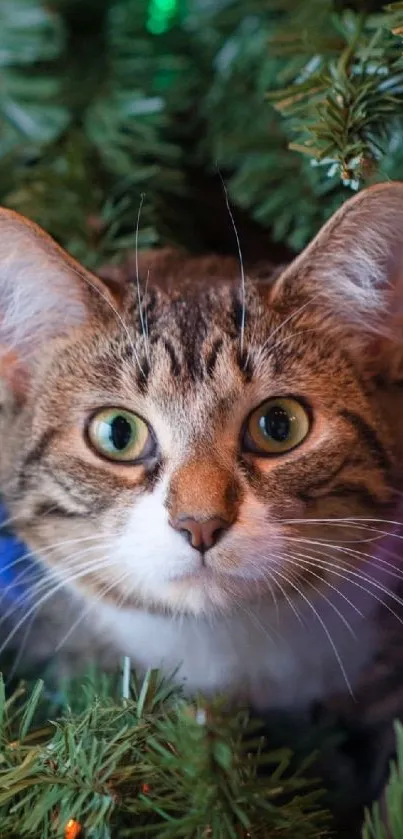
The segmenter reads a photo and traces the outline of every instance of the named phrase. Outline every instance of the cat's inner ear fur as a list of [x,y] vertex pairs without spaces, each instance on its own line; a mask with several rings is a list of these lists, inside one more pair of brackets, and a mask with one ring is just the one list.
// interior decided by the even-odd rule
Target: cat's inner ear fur
[[82,325],[100,306],[103,300],[104,306],[113,299],[107,287],[70,257],[46,234],[38,226],[10,210],[0,209],[0,377],[14,377],[16,382],[21,380],[21,372],[26,373],[37,352],[52,338],[62,336],[73,327]]
[[335,338],[345,339],[347,349],[355,353],[368,373],[382,375],[395,380],[403,378],[403,182],[372,186],[347,201],[322,229],[315,239],[283,273],[274,290],[273,301],[302,292],[309,307],[316,309],[318,318],[326,330],[333,330]]

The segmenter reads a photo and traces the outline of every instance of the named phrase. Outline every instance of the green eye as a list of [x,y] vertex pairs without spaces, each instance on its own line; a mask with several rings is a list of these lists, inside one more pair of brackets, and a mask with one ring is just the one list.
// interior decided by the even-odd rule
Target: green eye
[[263,455],[275,455],[289,451],[301,443],[308,434],[310,423],[308,413],[301,403],[292,398],[274,398],[264,403],[252,413],[248,419],[244,439],[244,445],[247,450]]
[[137,460],[147,452],[152,439],[146,423],[136,415],[130,412],[118,409],[104,409],[95,415],[90,422],[88,429],[89,440],[97,452],[110,459],[116,461],[132,462]]

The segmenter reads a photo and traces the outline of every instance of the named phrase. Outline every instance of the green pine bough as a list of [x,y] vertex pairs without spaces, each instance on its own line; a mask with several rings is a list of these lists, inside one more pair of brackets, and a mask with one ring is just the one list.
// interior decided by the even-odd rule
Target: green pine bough
[[[214,209],[204,191],[204,183],[221,169],[232,204],[255,223],[271,230],[271,237],[298,251],[351,191],[378,180],[403,179],[403,3],[383,7],[374,0],[161,0],[2,0],[0,7],[0,202],[35,219],[90,268],[122,257],[133,245],[140,203],[139,247],[168,242],[203,250],[203,218],[209,219]],[[217,187],[214,198],[215,208],[225,200]]]
[[[0,681],[0,839],[58,839],[68,838],[67,826],[78,822],[82,836],[97,839],[155,836],[164,839],[207,837],[214,839],[243,839],[249,837],[271,839],[323,839],[334,836],[330,814],[324,809],[318,784],[304,777],[310,762],[304,760],[296,772],[289,750],[270,750],[270,745],[244,711],[228,713],[221,702],[185,701],[179,690],[152,670],[138,686],[133,677],[127,699],[119,698],[116,681],[101,674],[70,686],[63,710],[56,715],[41,681],[29,690],[19,687],[9,697]],[[397,723],[397,759],[391,770],[383,815],[378,804],[366,814],[361,839],[400,839],[403,835],[403,727]]]
[[379,803],[375,804],[371,811],[367,811],[365,815],[365,822],[362,833],[362,839],[401,839],[403,835],[403,725],[397,721],[395,725],[396,739],[396,761],[391,764],[390,777],[383,796],[383,807]]
[[8,700],[1,682],[0,701],[1,738],[0,747],[0,838],[5,839],[65,837],[68,824],[79,821],[85,836],[95,839],[117,839],[128,836],[157,836],[163,839],[206,837],[213,839],[238,839],[242,837],[281,837],[285,839],[316,839],[327,836],[328,816],[320,806],[319,793],[303,778],[304,764],[298,772],[288,772],[290,756],[286,750],[270,752],[245,713],[229,714],[224,712],[221,703],[188,702],[155,672],[150,672],[138,689],[133,685],[130,699],[117,699],[109,680],[88,680],[85,687],[71,689],[72,703],[54,722],[46,723],[47,708],[41,681],[25,698],[18,689]]
[[[137,225],[139,247],[168,242],[202,249],[192,217],[192,206],[203,217],[204,193],[194,186],[194,170],[205,180],[222,171],[232,204],[292,249],[300,250],[351,191],[378,180],[403,179],[403,2],[384,7],[372,0],[215,0],[209,3],[187,0],[1,0],[0,9],[0,201],[40,222],[59,242],[90,267],[117,260],[134,246]],[[68,820],[77,819],[91,839],[119,839],[126,836],[188,837],[313,839],[331,835],[332,825],[315,787],[304,778],[305,764],[296,774],[290,752],[270,751],[270,741],[263,743],[245,714],[227,715],[219,704],[189,704],[155,674],[149,674],[142,686],[123,702],[105,679],[72,689],[70,706],[62,712],[51,707],[39,685],[24,696],[20,690],[6,699],[3,686],[0,695],[0,839],[63,837]],[[366,814],[362,839],[403,839],[403,728],[397,724],[397,756],[383,802]],[[213,214],[208,201],[204,213]]]

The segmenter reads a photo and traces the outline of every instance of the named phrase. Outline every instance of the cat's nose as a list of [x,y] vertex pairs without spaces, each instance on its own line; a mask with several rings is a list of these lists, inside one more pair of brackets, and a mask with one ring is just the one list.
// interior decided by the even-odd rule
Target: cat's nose
[[220,517],[212,517],[206,520],[202,521],[189,517],[181,517],[171,522],[172,527],[182,533],[190,542],[193,548],[203,552],[213,547],[224,532],[229,528],[230,524],[224,519]]

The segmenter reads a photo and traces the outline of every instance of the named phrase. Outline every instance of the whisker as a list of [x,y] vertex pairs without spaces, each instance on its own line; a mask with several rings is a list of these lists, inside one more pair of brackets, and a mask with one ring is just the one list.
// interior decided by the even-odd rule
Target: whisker
[[[286,590],[279,581],[271,577],[270,579],[275,583],[283,597],[286,601],[300,624],[303,626],[304,624],[303,620],[296,606],[288,594]],[[257,564],[253,565],[259,573],[262,573],[262,568]],[[281,559],[280,555],[273,554],[272,556],[276,559]],[[264,576],[268,573],[268,569],[263,569]]]
[[[305,580],[310,586],[329,606],[337,615],[341,621],[346,627],[352,636],[356,639],[356,634],[347,620],[337,607],[325,594],[322,590],[313,584],[311,580],[307,581]],[[310,575],[316,577],[322,585],[326,585],[338,594],[343,599],[362,617],[365,617],[352,602],[347,597],[328,581],[324,579],[310,568],[309,571]],[[298,568],[302,567],[295,558],[296,557],[283,553],[281,557],[277,557],[281,561]],[[315,566],[314,562],[308,564],[314,566]]]
[[[370,525],[367,522],[375,520],[357,518],[335,519],[330,518],[326,519],[307,518],[301,519],[288,519],[277,518],[276,523],[281,526],[308,525],[327,525],[331,527],[349,528],[361,532],[367,532],[375,535],[360,539],[354,538],[343,540],[346,544],[351,543],[379,541],[386,538],[391,537],[398,539],[403,539],[403,534],[398,533],[395,529],[389,530],[383,530]],[[273,534],[271,538],[280,540],[284,538],[296,540],[306,538],[299,535],[293,536],[289,534],[280,533],[278,534]],[[262,516],[252,511],[248,511],[248,520],[262,522]],[[403,523],[381,519],[378,521],[389,525],[394,528],[398,527],[403,529]],[[320,545],[323,541],[321,537],[315,537],[316,542]],[[327,537],[325,542],[329,543],[329,538]],[[339,536],[336,544],[340,542]]]
[[[121,576],[108,585],[103,587],[102,589],[86,608],[84,608],[76,620],[74,621],[65,635],[59,642],[55,649],[55,655],[59,652],[80,624],[88,615],[101,601],[106,595],[116,587],[117,588],[123,584],[130,576],[130,570],[126,569],[121,575]],[[124,593],[118,604],[118,607],[123,604],[124,600],[128,595]]]
[[[29,592],[29,598],[30,602],[42,591],[51,590],[56,580],[55,592],[65,587],[75,580],[87,575],[91,570],[100,570],[104,567],[113,567],[115,563],[110,558],[104,566],[98,558],[79,566],[79,573],[77,567],[77,561],[86,553],[95,548],[87,548],[86,551],[80,552],[74,556],[69,565],[65,562],[62,569],[54,569],[48,570],[48,573],[40,576],[39,582],[32,586]],[[23,594],[16,598],[11,606],[2,616],[0,620],[0,628],[5,621],[11,618],[14,612],[22,605],[26,603],[26,595]],[[70,567],[74,570],[74,574],[66,574],[66,570]],[[62,571],[63,575],[61,581],[57,571]],[[31,608],[35,609],[38,604],[33,604]]]
[[[324,584],[331,589],[341,597],[360,617],[364,618],[365,616],[349,598],[328,580],[324,579],[316,572],[310,569],[309,573],[320,581],[322,585]],[[294,555],[283,554],[283,558],[288,562],[294,563],[298,566],[298,560],[300,556],[298,553]],[[340,613],[338,613],[340,618],[346,625],[348,629],[352,632],[350,625],[345,620],[344,616]],[[336,609],[335,605],[331,603],[332,602],[325,598],[332,608]],[[313,561],[308,564],[316,568],[317,564]],[[324,596],[322,592],[319,589],[315,588],[320,596]],[[306,565],[309,563],[305,560],[304,564]]]
[[[25,566],[21,572],[17,574],[13,581],[5,587],[0,587],[0,604],[7,594],[12,588],[19,586],[26,576],[33,575],[43,577],[46,572],[44,563],[38,557],[36,552],[29,550],[2,567],[2,572],[7,572],[19,565],[27,563],[29,559],[33,560],[32,564]],[[97,536],[83,537],[63,541],[55,543],[52,543],[46,548],[47,554],[52,553],[59,548],[94,540],[98,540],[100,536],[96,535]],[[99,545],[95,545],[92,549],[97,549]]]
[[106,295],[102,293],[98,286],[91,282],[88,277],[75,268],[70,269],[83,280],[98,294],[100,298],[104,300],[110,309],[114,314],[129,341],[130,346],[137,364],[143,376],[145,376],[138,354],[128,328],[122,317],[116,308],[111,302]]
[[[296,332],[291,333],[275,343],[274,346],[270,347],[270,352],[273,352],[280,348],[282,345],[294,339],[299,336],[314,332],[319,332],[321,328],[317,327],[311,327],[313,328],[302,329]],[[261,352],[264,352],[270,339],[269,337],[265,342],[260,349]],[[283,322],[286,323],[286,321]]]
[[279,523],[291,525],[309,524],[325,524],[347,526],[354,525],[357,529],[364,528],[386,536],[393,535],[399,538],[403,538],[397,533],[392,533],[371,526],[375,524],[390,525],[393,527],[403,529],[403,521],[398,521],[379,518],[361,517],[354,517],[330,518],[312,518],[278,519]]
[[290,586],[295,590],[298,595],[302,598],[314,615],[320,624],[331,646],[348,690],[353,699],[355,697],[342,660],[333,638],[321,616],[309,599],[302,590],[277,568],[274,569],[271,569],[275,574],[280,576]]
[[[314,548],[314,552],[320,556],[323,556],[323,548],[327,548],[340,554],[364,560],[374,568],[382,569],[391,576],[399,580],[403,579],[403,569],[387,560],[377,554],[368,553],[361,550],[354,549],[350,547],[346,547],[345,543],[340,544],[336,543],[328,543],[322,542],[318,543],[314,540],[304,539],[289,539],[285,537],[284,541],[290,541],[294,544],[303,545],[308,545]],[[383,546],[382,551],[388,555],[393,557],[400,558],[398,553],[393,552]]]
[[[40,597],[38,601],[34,603],[15,625],[8,635],[4,642],[0,646],[0,655],[2,654],[10,642],[19,631],[26,621],[30,618],[32,614],[36,613],[40,607],[66,586],[66,583],[70,583],[80,579],[88,574],[88,567],[67,578],[58,582],[48,591]],[[112,563],[108,562],[103,566],[99,562],[97,567],[111,567]],[[4,618],[1,619],[0,624],[3,623]]]
[[309,300],[303,304],[295,310],[272,331],[262,346],[259,348],[261,353],[263,353],[276,334],[296,317],[310,305],[311,305],[311,301]]
[[241,315],[240,343],[241,358],[243,354],[246,313],[246,289],[244,265],[240,241],[235,221],[231,208],[229,200],[228,191],[223,177],[217,165],[218,172],[222,185],[227,209],[236,240],[240,267],[241,291],[242,312]]
[[[370,565],[383,571],[398,580],[403,580],[403,569],[383,558],[377,555],[373,556],[364,552],[342,546],[335,545],[334,548],[338,553],[349,556],[367,560]],[[399,555],[384,548],[384,552],[391,556],[397,556]]]
[[135,236],[135,255],[136,277],[136,282],[139,310],[139,314],[143,337],[144,337],[146,354],[149,362],[149,348],[147,338],[147,332],[145,327],[140,288],[139,268],[138,251],[138,244],[139,228],[141,212],[146,194],[141,193],[140,202],[137,216]]
[[[389,605],[384,599],[378,596],[375,592],[363,585],[363,581],[374,587],[397,602],[401,606],[403,606],[403,600],[394,593],[368,575],[363,575],[344,566],[333,562],[327,562],[320,557],[316,558],[308,555],[315,564],[325,568],[327,572],[335,576],[356,587],[370,596],[377,602],[391,613],[399,622],[403,624],[403,620]],[[308,561],[300,556],[300,562],[306,563]]]
[[[15,577],[10,583],[5,586],[0,586],[0,604],[9,599],[11,594],[14,589],[18,590],[24,583],[31,584],[33,580],[43,577],[43,570],[38,566],[25,566]],[[24,594],[21,595],[21,602],[24,602],[26,598]]]
[[[287,534],[284,538],[286,538],[291,542],[295,541],[304,542],[317,545],[318,546],[340,546],[354,544],[368,544],[378,542],[380,542],[387,537],[384,535],[380,535],[373,537],[346,539],[329,540],[328,538],[309,537],[297,536],[291,536]],[[395,535],[392,532],[386,535],[390,538]]]
[[[275,639],[281,640],[282,645],[286,643],[289,648],[290,645],[286,640],[274,627],[270,626],[270,630],[264,626],[257,616],[247,604],[246,602],[241,599],[237,598],[232,594],[233,597],[238,609],[244,612],[259,631],[259,633],[263,635],[273,644],[275,644]],[[275,596],[273,588],[270,582],[270,590],[273,594]],[[276,637],[272,638],[272,633]],[[277,600],[276,598],[276,603],[278,608]],[[229,615],[228,617],[228,624],[229,622]]]
[[[403,569],[391,562],[376,554],[369,554],[361,550],[357,550],[352,548],[348,548],[344,545],[339,545],[335,544],[329,545],[321,544],[319,549],[314,543],[310,544],[308,539],[304,544],[309,544],[314,553],[319,557],[323,556],[323,548],[329,548],[333,551],[332,558],[334,561],[334,551],[337,554],[340,561],[340,554],[350,559],[358,559],[365,562],[366,565],[379,570],[398,580],[403,580]],[[390,556],[399,558],[399,554],[386,549],[382,549]],[[356,570],[356,564],[352,567]]]
[[2,520],[0,524],[0,536],[2,531],[9,529],[11,525],[14,525],[20,521],[24,521],[24,517],[20,514],[16,514],[12,515],[8,515],[6,519]]
[[[149,349],[149,333],[148,312],[146,306],[144,309],[144,321],[146,333],[146,343],[148,355],[147,356],[150,362]],[[147,298],[148,289],[150,274],[150,270],[148,267],[143,296],[143,303]]]

